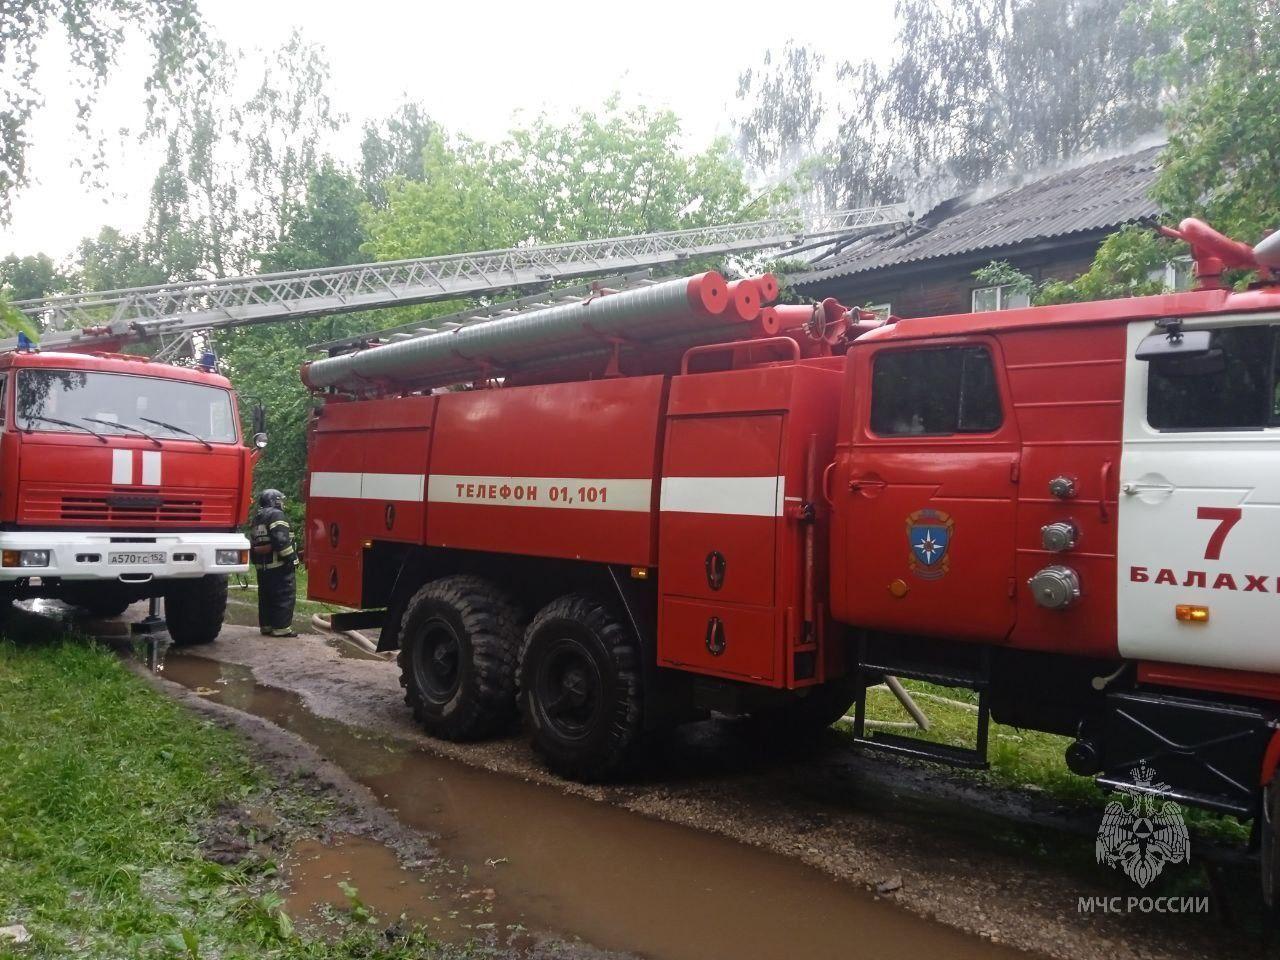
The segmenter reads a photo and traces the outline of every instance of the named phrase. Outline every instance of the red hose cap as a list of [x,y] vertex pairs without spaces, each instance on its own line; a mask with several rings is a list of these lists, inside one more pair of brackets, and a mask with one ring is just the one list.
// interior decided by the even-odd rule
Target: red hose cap
[[754,281],[749,279],[741,279],[728,284],[728,292],[729,302],[727,319],[749,322],[755,319],[759,314],[761,308],[760,291]]
[[689,278],[687,290],[688,302],[695,312],[710,316],[718,316],[724,312],[729,300],[726,282],[720,274],[714,271],[709,272]]
[[760,292],[761,300],[762,305],[773,303],[776,299],[779,293],[779,285],[776,276],[770,273],[765,273],[757,277],[752,278]]

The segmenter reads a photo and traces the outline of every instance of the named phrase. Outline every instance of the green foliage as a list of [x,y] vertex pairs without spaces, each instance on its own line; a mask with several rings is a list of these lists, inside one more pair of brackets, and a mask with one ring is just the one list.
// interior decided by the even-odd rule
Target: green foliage
[[624,108],[615,95],[599,112],[579,112],[568,123],[558,124],[544,116],[516,131],[498,149],[502,170],[511,180],[511,188],[531,214],[530,234],[539,242],[560,242],[698,226],[736,219],[748,200],[748,189],[740,164],[732,158],[727,140],[718,141],[702,152],[689,157],[680,148],[681,126],[672,111],[652,111],[645,107]]
[[[255,489],[274,487],[286,493],[297,510],[306,455],[305,426],[313,404],[297,373],[302,363],[309,358],[306,346],[354,332],[369,321],[336,314],[326,318],[221,331],[216,337],[218,352],[240,396],[244,414],[256,399],[267,407],[270,442],[255,471]],[[351,175],[327,162],[309,178],[304,199],[282,226],[282,238],[261,257],[262,270],[279,271],[316,268],[359,262],[363,257],[360,248],[366,236],[360,223],[365,196]]]
[[377,206],[384,206],[387,200],[385,185],[395,179],[421,180],[425,177],[424,152],[429,143],[444,136],[443,131],[428,115],[420,103],[410,102],[402,105],[391,115],[379,122],[368,122],[364,125],[359,172],[360,184],[370,202]]
[[3,289],[0,289],[0,333],[7,335],[12,335],[17,332],[21,331],[34,338],[36,334],[34,327],[26,317],[11,306],[8,296]]
[[280,240],[261,255],[261,270],[269,272],[316,268],[362,262],[364,258],[361,249],[366,237],[362,224],[362,212],[366,202],[364,193],[353,176],[326,160],[308,179],[304,199],[290,214],[282,226]]
[[255,866],[223,867],[202,857],[200,828],[220,811],[261,802],[290,817],[311,807],[269,781],[248,757],[239,737],[191,714],[149,688],[108,651],[74,641],[34,648],[0,642],[0,759],[4,788],[0,793],[0,919],[25,924],[34,941],[18,953],[45,958],[226,958],[236,960],[267,956],[285,960],[419,960],[467,955],[467,948],[445,948],[420,929],[407,928],[392,939],[361,915],[322,937],[297,930],[287,914],[271,870]]
[[1186,74],[1188,81],[1168,109],[1169,146],[1161,157],[1163,166],[1152,193],[1175,221],[1187,216],[1203,216],[1219,230],[1251,244],[1280,224],[1280,119],[1275,108],[1280,99],[1280,5],[1273,0],[1166,0],[1153,6],[1148,22],[1156,28],[1173,30],[1182,39],[1175,51],[1152,61],[1153,72],[1170,79]]
[[1017,291],[1028,293],[1034,306],[1157,294],[1165,291],[1164,266],[1182,253],[1176,245],[1145,226],[1129,225],[1108,236],[1101,245],[1089,270],[1073,280],[1052,279],[1036,284],[1030,276],[1005,261],[994,261],[971,274],[983,286],[1012,285]]
[[[39,54],[53,52],[57,58],[48,69],[71,78],[76,86],[76,130],[83,139],[94,146],[89,166],[101,168],[101,141],[95,142],[90,126],[97,97],[128,39],[144,37],[154,55],[143,85],[151,97],[166,88],[199,57],[205,36],[196,0],[27,0],[0,5],[0,221],[7,219],[14,194],[30,181],[26,163],[30,121],[43,102]],[[57,45],[47,45],[46,40],[57,37]]]
[[423,150],[423,179],[414,181],[399,176],[386,185],[386,207],[369,209],[365,224],[369,239],[362,249],[374,259],[391,260],[511,246],[528,237],[530,219],[525,196],[498,162],[492,148],[465,139],[452,147],[433,139]]
[[1016,292],[1025,293],[1030,295],[1034,292],[1035,284],[1031,277],[1013,266],[1006,261],[993,261],[987,265],[973,271],[972,276],[981,286],[1005,286],[1012,287]]
[[106,226],[101,229],[96,237],[83,239],[77,251],[76,258],[79,285],[85,290],[107,290],[164,283],[169,278],[160,265],[155,262],[142,236],[124,234],[112,227]]
[[68,279],[45,253],[22,257],[10,255],[0,261],[0,334],[7,336],[19,331],[34,337],[37,331],[29,319],[10,306],[12,302],[44,297],[63,292],[67,289]]
[[12,254],[0,260],[0,288],[8,291],[11,300],[16,301],[41,298],[67,292],[70,280],[54,263],[48,255],[42,253],[21,257]]
[[1037,304],[1053,304],[1156,294],[1164,291],[1163,268],[1170,260],[1185,253],[1172,242],[1161,237],[1149,228],[1130,225],[1108,236],[1101,245],[1089,270],[1072,281],[1054,280],[1042,285],[1034,299]]
[[451,144],[432,138],[423,150],[422,179],[397,178],[387,185],[386,207],[370,210],[366,223],[370,238],[364,250],[380,261],[507,246],[528,242],[551,243],[695,226],[735,219],[747,204],[748,190],[740,166],[729,156],[727,143],[722,141],[691,157],[680,150],[680,125],[673,113],[640,108],[624,109],[615,98],[600,112],[580,112],[563,125],[542,116],[494,146],[463,140]]

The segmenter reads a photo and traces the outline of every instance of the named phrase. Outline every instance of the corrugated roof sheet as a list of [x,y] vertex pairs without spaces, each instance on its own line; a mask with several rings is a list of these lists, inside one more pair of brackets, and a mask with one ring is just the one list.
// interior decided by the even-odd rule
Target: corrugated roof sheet
[[818,268],[792,278],[797,286],[914,262],[1017,246],[1041,240],[1115,228],[1126,223],[1153,219],[1162,211],[1146,194],[1159,169],[1157,159],[1163,145],[1054,173],[976,201],[973,194],[943,202],[910,227],[866,237]]

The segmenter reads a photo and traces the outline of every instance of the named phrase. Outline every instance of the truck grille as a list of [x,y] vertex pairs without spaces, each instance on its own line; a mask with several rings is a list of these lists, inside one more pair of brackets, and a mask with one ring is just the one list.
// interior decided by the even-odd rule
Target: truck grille
[[36,489],[24,484],[19,497],[18,522],[33,525],[152,528],[206,526],[231,527],[238,525],[238,505],[233,491],[169,491],[162,493],[132,493],[96,490]]
[[199,498],[184,499],[135,496],[83,497],[64,496],[61,501],[61,519],[90,524],[124,521],[135,524],[170,523],[195,524],[204,521],[203,500]]

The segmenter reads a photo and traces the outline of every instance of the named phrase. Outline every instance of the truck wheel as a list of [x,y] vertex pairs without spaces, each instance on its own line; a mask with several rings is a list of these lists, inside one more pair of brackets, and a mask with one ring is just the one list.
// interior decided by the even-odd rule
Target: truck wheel
[[843,677],[811,688],[808,696],[795,698],[777,706],[753,712],[751,716],[752,726],[771,739],[790,741],[811,737],[830,727],[845,715],[856,699],[857,693],[852,677]]
[[164,594],[165,614],[169,634],[175,646],[187,646],[212,642],[221,631],[227,603],[228,577],[217,575],[207,575],[199,578],[176,580],[166,586]]
[[526,631],[520,662],[519,682],[522,707],[533,736],[534,745],[554,772],[572,779],[588,781],[604,779],[621,770],[641,731],[641,707],[640,650],[631,630],[601,602],[588,596],[570,595],[551,602],[539,612]]
[[1280,823],[1280,771],[1263,791],[1260,815],[1260,857],[1262,898],[1271,915],[1280,915],[1280,831],[1276,830]]
[[496,585],[475,576],[457,575],[436,580],[419,589],[410,600],[402,621],[399,658],[402,686],[406,688],[405,701],[428,734],[448,740],[477,740],[498,731],[515,717],[515,666],[519,647],[520,621],[518,609]]
[[88,584],[70,597],[70,602],[95,617],[106,618],[120,616],[130,606],[132,599],[129,594],[115,584]]

